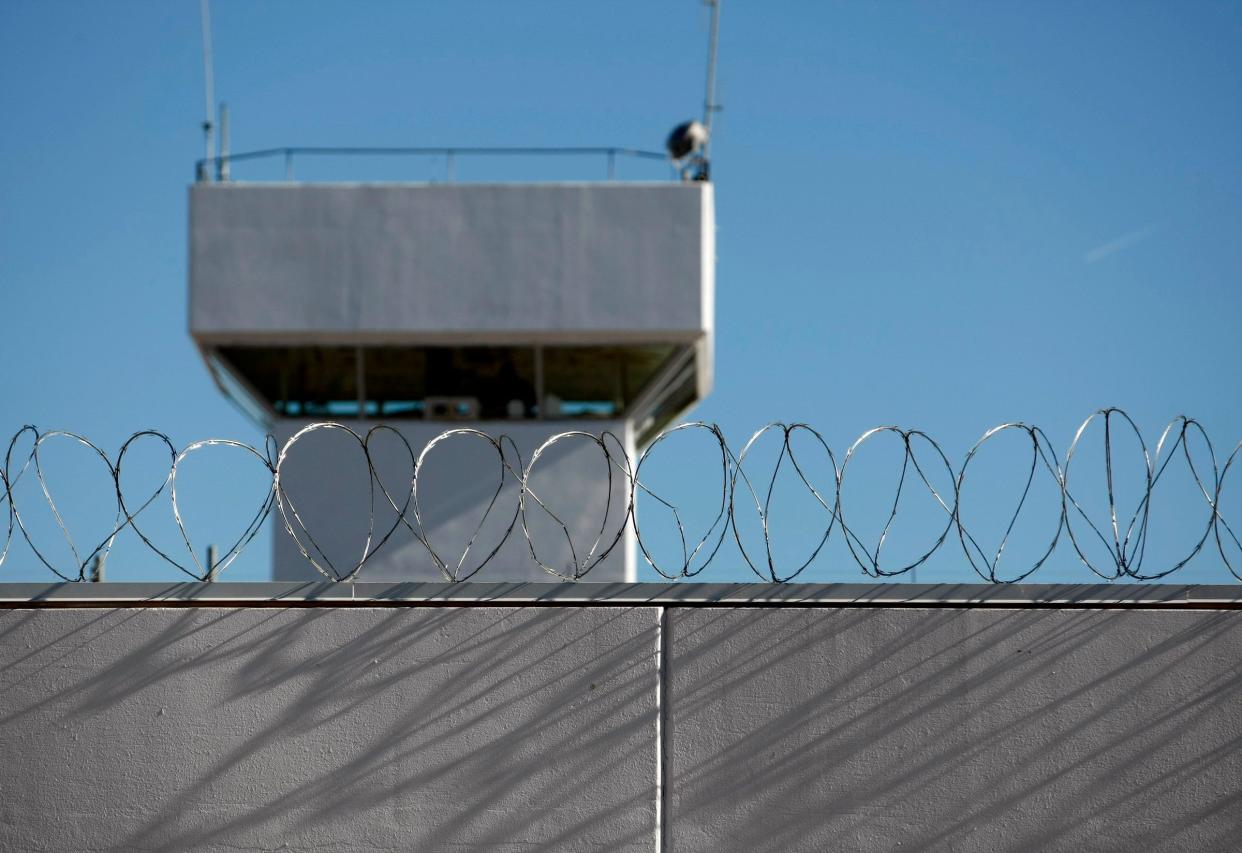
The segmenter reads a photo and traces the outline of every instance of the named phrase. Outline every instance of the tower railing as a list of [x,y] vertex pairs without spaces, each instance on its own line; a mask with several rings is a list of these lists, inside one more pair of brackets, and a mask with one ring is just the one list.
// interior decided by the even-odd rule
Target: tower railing
[[382,157],[443,158],[444,181],[455,181],[457,160],[467,158],[506,158],[529,157],[580,158],[596,159],[603,166],[606,180],[617,180],[618,160],[660,161],[669,165],[670,181],[678,178],[677,170],[665,153],[626,147],[564,147],[556,146],[534,147],[337,147],[298,146],[261,149],[200,159],[196,162],[195,180],[201,182],[230,180],[232,164],[266,160],[283,161],[285,181],[295,181],[295,161],[299,159],[326,157]]

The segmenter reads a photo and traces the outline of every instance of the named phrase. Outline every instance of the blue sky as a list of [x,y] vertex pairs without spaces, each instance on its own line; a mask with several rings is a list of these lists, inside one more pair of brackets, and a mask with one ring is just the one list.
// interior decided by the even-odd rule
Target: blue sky
[[[1125,407],[1152,446],[1167,419],[1183,413],[1200,419],[1223,457],[1242,435],[1242,7],[1235,3],[746,3],[724,0],[720,52],[720,115],[714,147],[719,247],[716,388],[695,417],[719,422],[736,448],[767,420],[815,424],[838,455],[866,428],[891,423],[922,429],[939,440],[955,467],[987,427],[1017,419],[1039,424],[1062,456],[1081,420],[1102,405]],[[111,452],[137,428],[163,429],[180,445],[214,435],[259,442],[259,433],[216,394],[186,334],[186,188],[201,150],[202,82],[198,2],[8,2],[0,8],[0,277],[5,331],[0,366],[0,434],[28,423],[83,432]],[[694,2],[264,3],[216,0],[213,9],[217,96],[231,105],[233,151],[288,145],[621,145],[658,149],[668,128],[700,110],[707,13]],[[1171,490],[1159,519],[1172,555],[1198,529],[1201,506]],[[861,577],[836,533],[806,580],[854,580]],[[83,465],[65,463],[58,486],[68,503],[105,490]],[[918,579],[968,580],[960,547],[951,541]],[[1038,579],[1081,579],[1072,549],[1063,543]],[[263,577],[269,549],[262,539],[229,573],[236,579]],[[1213,545],[1179,579],[1225,580]],[[9,580],[46,577],[17,546],[0,573]],[[807,534],[815,511],[791,493],[787,523]],[[691,495],[702,479],[688,467],[665,470],[670,486]],[[109,565],[113,578],[152,576],[131,553]],[[232,485],[204,474],[203,506],[219,506]],[[732,550],[704,577],[745,579]],[[402,165],[384,176],[425,180],[434,167]],[[858,499],[882,501],[883,489],[866,486]]]

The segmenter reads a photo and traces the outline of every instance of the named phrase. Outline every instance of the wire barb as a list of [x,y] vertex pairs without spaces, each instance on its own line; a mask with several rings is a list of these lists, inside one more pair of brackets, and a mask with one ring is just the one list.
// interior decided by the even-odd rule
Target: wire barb
[[[154,554],[185,575],[204,582],[227,569],[257,535],[274,507],[299,553],[318,572],[331,581],[354,581],[402,527],[423,547],[446,582],[456,583],[475,577],[519,530],[532,560],[548,575],[567,581],[585,580],[632,532],[639,554],[656,573],[669,580],[696,577],[718,559],[730,528],[742,560],[762,582],[791,583],[818,559],[838,528],[855,563],[868,577],[885,578],[909,574],[938,551],[954,529],[968,563],[985,583],[1021,582],[1047,563],[1064,533],[1082,564],[1104,580],[1156,581],[1184,567],[1214,538],[1223,566],[1242,581],[1242,528],[1226,519],[1221,504],[1230,476],[1242,466],[1242,441],[1220,467],[1207,431],[1195,419],[1180,415],[1167,424],[1150,454],[1135,422],[1120,408],[1104,408],[1090,415],[1079,427],[1061,463],[1046,434],[1035,425],[1008,421],[990,429],[972,446],[956,470],[939,444],[923,431],[886,425],[863,432],[839,461],[823,435],[806,423],[770,423],[756,431],[736,454],[716,424],[688,422],[656,435],[634,464],[618,436],[574,430],[551,435],[524,461],[514,439],[465,428],[445,430],[417,452],[394,426],[376,425],[363,434],[339,422],[310,423],[281,445],[269,435],[261,448],[230,439],[197,440],[179,450],[167,435],[149,429],[132,434],[113,457],[79,433],[24,426],[11,437],[0,473],[0,512],[7,516],[0,548],[2,567],[18,534],[42,565],[64,582],[86,581],[127,527]],[[344,566],[331,561],[286,488],[288,467],[298,458],[298,445],[314,434],[343,436],[367,469],[369,499],[367,533],[358,557]],[[211,447],[237,454],[262,471],[266,484],[243,531],[209,566],[200,562],[181,513],[177,477],[187,459]],[[427,462],[449,443],[474,446],[496,458],[482,513],[459,552],[446,556],[432,541],[421,488]],[[61,444],[77,445],[102,466],[113,486],[115,506],[111,529],[101,540],[83,546],[73,537],[48,484],[43,456]],[[993,550],[985,549],[965,521],[961,497],[968,492],[968,473],[1000,435],[1019,435],[1030,452],[1020,471],[1018,498]],[[687,532],[682,508],[643,481],[644,468],[672,436],[704,443],[719,467],[719,499],[707,504],[710,521],[698,537]],[[1177,459],[1203,501],[1205,521],[1185,553],[1161,566],[1146,568],[1154,495]],[[602,517],[580,538],[553,504],[577,496],[539,494],[534,485],[553,449],[583,446],[601,457],[596,480],[586,486],[606,489]],[[902,458],[878,536],[866,540],[857,522],[847,522],[847,474],[864,447],[885,436],[899,439]],[[778,556],[771,524],[777,481],[783,470],[807,494],[818,520],[808,551],[785,566]],[[1087,501],[1070,489],[1071,464],[1096,426],[1103,433],[1104,525],[1093,520]],[[916,548],[914,559],[887,560],[883,552],[897,521],[919,497],[938,519],[929,542]],[[1017,522],[1042,500],[1052,534],[1025,566],[1001,568]],[[123,487],[123,469],[135,447],[152,444],[167,457],[168,473],[135,496]],[[1120,507],[1115,451],[1118,433],[1136,438],[1142,483],[1133,508]],[[656,556],[654,542],[640,523],[639,501],[670,516],[681,557],[670,562]],[[156,545],[138,521],[166,499],[188,560]],[[53,560],[47,542],[38,542],[28,522],[31,496],[42,502],[64,541],[69,560]],[[374,454],[381,439],[409,461],[409,481],[384,482]],[[757,447],[779,438],[776,460],[762,477],[746,467]],[[538,531],[549,525],[570,560],[557,564]],[[814,483],[807,463],[821,454],[831,473]],[[741,529],[757,519],[763,549],[747,543]],[[377,525],[377,511],[392,512],[392,522]],[[793,440],[804,440],[811,456],[797,453]],[[35,482],[23,497],[19,485],[31,478]],[[1056,503],[1035,496],[1051,489]]]

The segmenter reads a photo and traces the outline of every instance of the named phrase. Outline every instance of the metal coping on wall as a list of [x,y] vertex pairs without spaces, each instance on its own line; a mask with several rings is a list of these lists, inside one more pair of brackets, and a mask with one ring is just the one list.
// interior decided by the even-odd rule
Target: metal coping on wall
[[664,606],[732,608],[744,607],[883,608],[1133,609],[1242,609],[1242,588],[1235,585],[1117,584],[802,584],[614,583],[416,582],[392,583],[269,582],[68,584],[0,583],[0,609],[110,607],[477,607],[481,606],[604,607]]

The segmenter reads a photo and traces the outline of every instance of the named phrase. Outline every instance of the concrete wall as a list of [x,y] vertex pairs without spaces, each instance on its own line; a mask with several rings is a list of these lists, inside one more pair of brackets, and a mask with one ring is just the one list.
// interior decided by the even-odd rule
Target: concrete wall
[[672,620],[670,846],[675,851],[901,850],[1008,851],[1237,851],[1242,837],[1242,612],[1203,612],[910,609],[678,610]]
[[190,188],[190,326],[197,340],[210,343],[288,340],[329,340],[411,342],[518,340],[696,341],[711,329],[714,286],[714,226],[711,184],[358,185],[350,184],[198,184]]
[[171,851],[650,850],[653,839],[656,707],[653,611],[411,610],[199,610],[13,611],[1,612],[0,849],[10,851]]
[[[0,611],[0,850],[690,850],[1235,851],[1242,836],[1242,615],[1237,610],[920,607],[671,607],[639,606],[526,607],[12,609]],[[657,792],[660,748],[666,749],[666,800]],[[656,843],[659,806],[663,805],[663,842]]]
[[[581,566],[603,526],[607,529],[596,552],[601,553],[623,528],[621,541],[585,575],[591,582],[634,581],[636,572],[636,547],[632,527],[624,522],[629,484],[614,466],[610,487],[608,464],[599,447],[583,438],[560,441],[545,453],[533,469],[531,487],[571,532],[574,551],[570,551],[563,530],[533,502],[528,505],[527,524],[541,561],[572,577],[575,553]],[[360,559],[367,535],[369,495],[366,461],[358,445],[343,434],[319,430],[295,444],[282,471],[282,482],[314,540],[343,574]],[[502,471],[495,451],[480,438],[456,437],[431,450],[420,476],[419,503],[426,535],[443,561],[455,567],[495,495]],[[554,434],[570,431],[611,432],[621,443],[608,442],[614,453],[623,448],[635,460],[631,429],[625,421],[511,421],[492,423],[460,423],[408,421],[389,423],[406,437],[416,458],[430,440],[451,428],[475,428],[493,436],[508,435],[527,465],[536,449]],[[440,581],[444,578],[427,549],[401,525],[365,564],[358,579],[365,581]],[[494,558],[473,576],[475,580],[551,582],[555,579],[533,560],[520,518]],[[371,447],[371,458],[382,483],[400,505],[409,492],[412,473],[410,455],[395,437],[378,432]],[[517,478],[505,472],[505,485],[462,566],[468,572],[500,542],[517,508],[520,487]],[[280,581],[324,579],[285,531],[279,511],[274,509],[273,578]],[[377,491],[375,542],[397,524],[395,515]],[[282,419],[272,429],[281,446],[307,423]],[[373,422],[348,421],[353,431],[365,435]],[[508,457],[520,477],[521,471],[516,455]],[[415,523],[412,504],[406,518]]]

